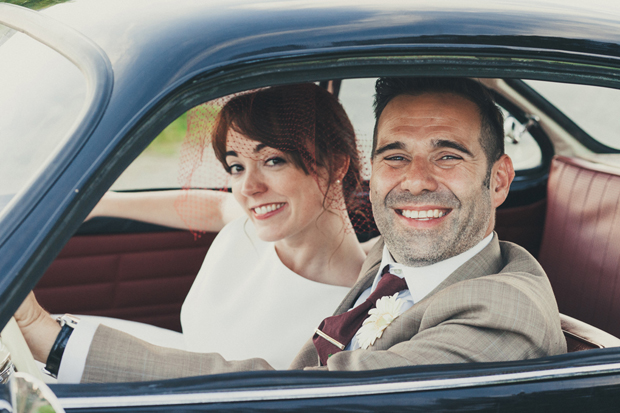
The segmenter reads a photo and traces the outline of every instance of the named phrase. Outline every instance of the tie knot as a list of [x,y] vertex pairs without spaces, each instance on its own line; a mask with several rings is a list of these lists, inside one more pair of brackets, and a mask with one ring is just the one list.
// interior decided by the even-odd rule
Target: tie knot
[[382,276],[375,290],[367,299],[371,301],[375,301],[380,298],[386,296],[390,296],[400,291],[407,289],[408,287],[405,279],[389,273],[389,265],[386,265],[382,271]]

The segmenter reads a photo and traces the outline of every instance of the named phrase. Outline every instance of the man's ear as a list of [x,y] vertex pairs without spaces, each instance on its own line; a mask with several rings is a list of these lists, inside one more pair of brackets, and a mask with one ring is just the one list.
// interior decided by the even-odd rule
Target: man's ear
[[511,184],[514,178],[515,174],[512,161],[508,155],[504,154],[498,161],[496,161],[492,169],[490,183],[490,188],[493,208],[499,207],[505,200],[509,192]]

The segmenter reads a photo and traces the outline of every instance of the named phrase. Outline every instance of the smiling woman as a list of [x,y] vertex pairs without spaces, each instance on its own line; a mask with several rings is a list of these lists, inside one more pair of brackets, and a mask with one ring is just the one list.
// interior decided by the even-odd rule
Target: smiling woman
[[[147,215],[140,216],[140,210],[162,211],[161,204],[169,205],[168,214],[176,207],[178,226],[186,226],[198,234],[208,229],[221,229],[213,243],[186,299],[181,312],[185,349],[197,352],[217,352],[230,359],[241,359],[259,356],[278,369],[288,367],[296,353],[322,319],[331,313],[357,279],[365,255],[352,227],[346,207],[353,211],[360,186],[359,162],[353,129],[343,109],[332,94],[314,83],[268,88],[205,104],[190,112],[188,133],[182,151],[182,167],[188,179],[185,190],[164,192],[159,198],[143,194],[108,194],[90,215],[135,216],[146,221],[166,222],[165,216],[150,220]],[[238,205],[231,213],[230,195],[227,191],[194,190],[203,175],[199,171],[206,152],[212,160],[217,159],[230,178],[230,184],[223,182],[220,188],[230,187]],[[58,377],[63,381],[79,380],[79,360],[68,353]],[[83,323],[74,333],[70,343],[87,342],[88,323]],[[247,336],[252,337],[252,346],[247,346]],[[239,210],[247,216],[237,218]],[[281,346],[272,346],[275,339]]]

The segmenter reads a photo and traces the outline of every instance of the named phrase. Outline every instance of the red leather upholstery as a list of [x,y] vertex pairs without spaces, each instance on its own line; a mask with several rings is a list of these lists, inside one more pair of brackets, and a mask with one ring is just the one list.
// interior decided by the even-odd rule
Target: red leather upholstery
[[51,313],[68,313],[108,316],[142,322],[180,331],[179,311],[215,234],[206,234],[197,240],[188,232],[174,231],[168,232],[135,234],[76,236],[71,239],[41,279],[34,290],[39,302]]
[[620,335],[620,170],[572,158],[556,157],[552,163],[549,179],[546,220],[539,260],[549,276],[561,312],[604,330],[616,336]]
[[543,229],[545,218],[545,199],[531,204],[523,206],[497,209],[496,214],[496,219],[495,230],[498,234],[499,239],[513,242],[521,246],[530,252],[533,256],[538,256],[539,252]]

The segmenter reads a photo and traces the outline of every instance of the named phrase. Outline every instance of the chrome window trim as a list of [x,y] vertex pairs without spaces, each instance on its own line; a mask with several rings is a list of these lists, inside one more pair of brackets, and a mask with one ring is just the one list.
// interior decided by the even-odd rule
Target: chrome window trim
[[538,380],[544,380],[583,377],[601,374],[620,373],[620,363],[562,368],[524,372],[499,374],[490,376],[468,377],[402,382],[335,386],[325,386],[304,388],[202,392],[158,395],[143,395],[96,397],[68,397],[58,398],[65,409],[163,406],[238,402],[259,401],[286,400],[377,395],[381,394],[413,392],[446,389],[452,389],[531,382]]

